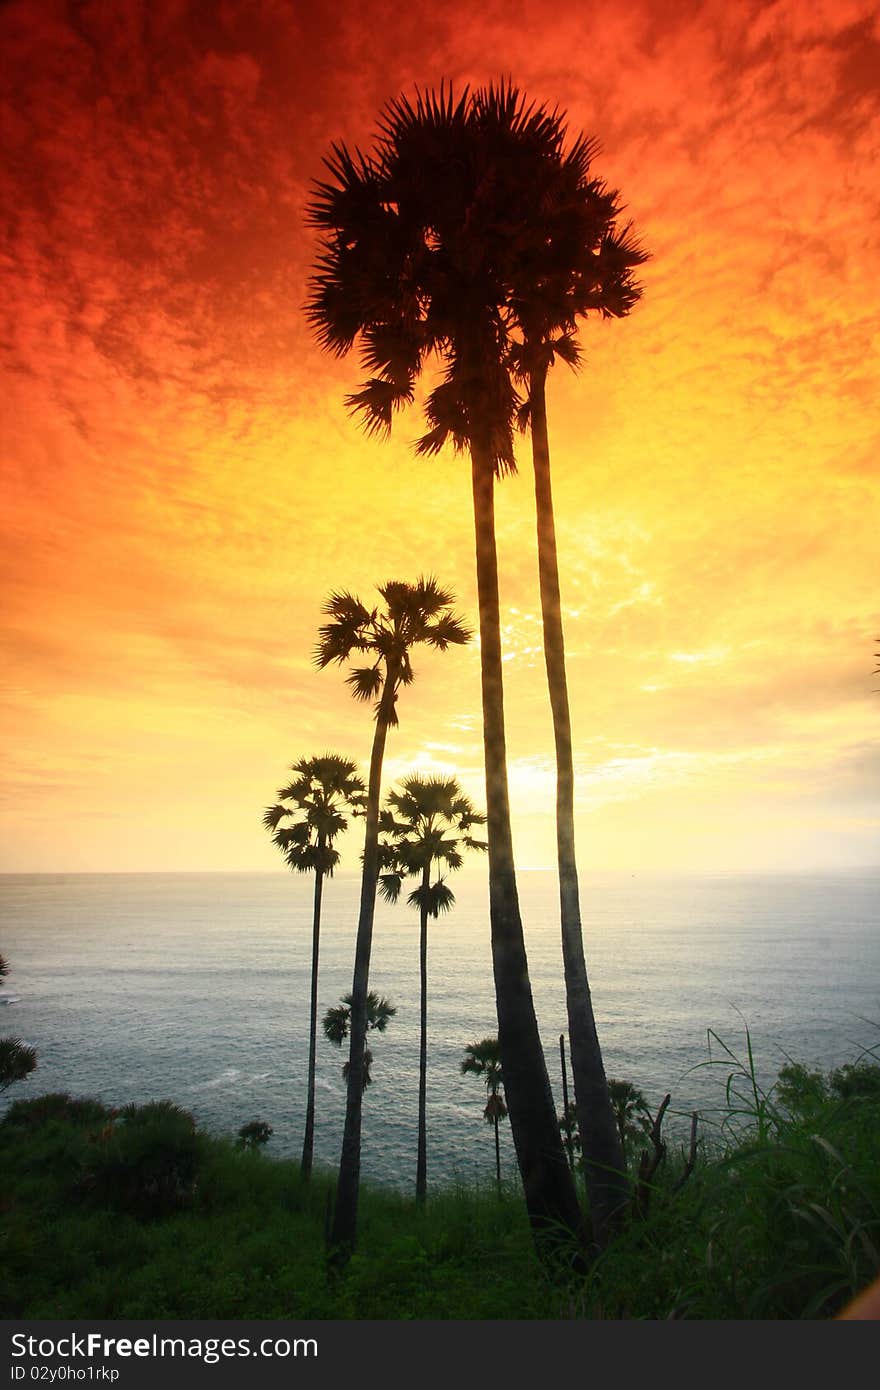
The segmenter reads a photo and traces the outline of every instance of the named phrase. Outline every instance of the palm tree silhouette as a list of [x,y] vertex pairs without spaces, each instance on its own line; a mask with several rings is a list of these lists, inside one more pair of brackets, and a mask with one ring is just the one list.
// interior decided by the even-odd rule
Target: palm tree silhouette
[[483,1111],[486,1122],[494,1126],[497,1186],[500,1195],[501,1180],[499,1123],[508,1113],[503,1091],[503,1075],[498,1037],[487,1037],[468,1046],[461,1064],[461,1073],[478,1075],[484,1079],[487,1090],[487,1103]]
[[629,1196],[624,1156],[609,1095],[593,1009],[584,954],[575,846],[573,751],[551,480],[545,378],[557,358],[576,369],[582,360],[576,338],[577,322],[592,312],[606,318],[626,316],[642,295],[632,273],[648,256],[634,239],[630,225],[617,226],[621,210],[619,195],[590,174],[597,144],[580,135],[566,153],[567,129],[561,113],[544,113],[546,125],[540,150],[523,141],[515,91],[501,89],[480,96],[486,117],[522,145],[522,159],[528,171],[532,203],[540,209],[539,235],[530,227],[524,228],[511,303],[511,330],[515,338],[508,360],[527,394],[518,418],[521,427],[530,424],[535,485],[539,574],[545,660],[553,723],[557,770],[556,816],[562,941],[572,1067],[594,1236],[601,1248]]
[[[520,147],[486,118],[478,103],[442,90],[392,102],[383,113],[375,154],[371,158],[337,143],[326,163],[331,179],[317,184],[308,215],[323,237],[306,312],[322,346],[341,357],[358,341],[368,380],[345,401],[370,432],[389,431],[394,411],[413,401],[417,377],[432,354],[439,357],[443,375],[426,399],[427,431],[416,446],[419,453],[436,454],[447,441],[470,453],[478,594],[493,970],[510,1116],[529,1214],[536,1236],[580,1235],[581,1221],[574,1184],[563,1151],[532,998],[515,874],[506,763],[499,597],[494,519],[494,480],[514,469],[513,434],[518,398],[508,368],[510,303],[520,227],[531,193],[523,178]],[[519,103],[516,126],[524,141],[540,143],[546,118]]]
[[[470,836],[474,826],[485,824],[486,817],[478,812],[455,778],[437,777],[426,779],[414,774],[402,780],[400,791],[390,790],[386,797],[386,807],[380,817],[380,861],[385,871],[380,876],[380,891],[388,902],[397,902],[406,876],[419,877],[419,885],[408,895],[408,903],[420,912],[420,1030],[416,1201],[421,1204],[425,1202],[427,1187],[426,1126],[427,1059],[427,974],[428,922],[451,910],[456,898],[438,870],[456,871],[463,865],[463,850],[487,850],[487,844]],[[435,865],[439,873],[432,883]]]
[[[0,1041],[0,1092],[4,1091],[16,1082],[24,1079],[37,1068],[37,1055],[35,1050],[17,1037],[2,1037]],[[0,954],[0,985],[10,972],[8,961]]]
[[625,1153],[635,1142],[644,1141],[651,1128],[652,1116],[646,1099],[642,1091],[632,1082],[608,1077],[608,1087],[622,1148]]
[[365,789],[354,762],[329,752],[315,757],[301,759],[290,767],[296,779],[278,791],[279,802],[264,811],[263,821],[292,871],[315,874],[311,974],[310,1019],[306,1117],[301,1163],[302,1178],[308,1182],[312,1171],[314,1138],[316,1042],[320,926],[324,877],[331,877],[340,857],[334,841],[348,826],[348,816],[363,812]]
[[399,690],[413,683],[414,675],[410,652],[415,645],[424,644],[440,650],[469,641],[471,633],[452,612],[453,595],[431,578],[422,577],[414,584],[393,580],[378,588],[385,608],[367,609],[356,596],[343,592],[332,594],[323,610],[330,620],[320,628],[315,660],[320,669],[334,663],[345,664],[362,654],[370,663],[352,667],[346,679],[356,700],[375,700],[375,726],[367,790],[365,840],[351,1004],[349,1069],[345,1123],[330,1243],[340,1261],[345,1259],[355,1242],[360,1170],[360,1149],[364,1060],[368,1024],[367,1005],[374,911],[379,869],[378,835],[382,766],[388,728],[398,725],[396,707]]
[[[339,1047],[350,1034],[352,1009],[352,994],[346,994],[339,1004],[327,1010],[323,1020],[323,1028],[326,1038]],[[369,990],[366,1000],[367,1031],[377,1030],[384,1033],[391,1018],[396,1014],[397,1010],[387,999]],[[373,1055],[366,1042],[363,1049],[363,1061],[361,1085],[361,1095],[372,1082],[371,1066]],[[348,1081],[352,1064],[350,1059],[342,1067],[343,1078]]]

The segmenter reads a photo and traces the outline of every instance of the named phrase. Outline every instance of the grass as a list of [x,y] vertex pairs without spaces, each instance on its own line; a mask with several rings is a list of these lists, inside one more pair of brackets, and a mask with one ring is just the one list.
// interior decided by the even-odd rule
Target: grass
[[361,1196],[358,1248],[343,1274],[328,1275],[323,1241],[333,1181],[319,1172],[304,1186],[297,1166],[194,1131],[190,1117],[170,1104],[110,1112],[97,1102],[44,1097],[10,1106],[0,1129],[0,1316],[22,1318],[457,1318],[797,1319],[830,1317],[880,1272],[880,1069],[872,1055],[826,1078],[790,1063],[769,1093],[758,1087],[749,1043],[743,1061],[721,1043],[725,1102],[714,1138],[702,1138],[696,1170],[676,1191],[685,1156],[670,1154],[657,1173],[646,1218],[629,1222],[586,1277],[552,1278],[536,1259],[518,1192],[455,1186],[432,1194],[424,1211],[406,1196],[365,1186]]

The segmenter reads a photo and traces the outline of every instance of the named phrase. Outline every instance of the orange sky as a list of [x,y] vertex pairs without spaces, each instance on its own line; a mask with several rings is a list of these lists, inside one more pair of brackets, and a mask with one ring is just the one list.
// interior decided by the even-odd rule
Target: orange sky
[[[653,261],[644,269],[644,299],[629,321],[585,326],[586,370],[554,369],[549,408],[577,761],[580,859],[584,868],[763,869],[877,863],[880,711],[874,653],[878,631],[878,184],[880,29],[870,0],[595,4],[462,5],[253,2],[10,3],[0,10],[4,63],[0,202],[4,217],[2,439],[2,871],[270,868],[280,865],[259,820],[292,759],[329,748],[366,760],[372,728],[334,670],[318,673],[309,663],[323,597],[336,586],[369,596],[376,581],[434,571],[475,619],[469,468],[462,458],[414,459],[419,416],[402,417],[391,443],[363,438],[341,404],[358,364],[328,360],[309,339],[301,309],[314,246],[301,212],[330,140],[368,143],[382,103],[416,84],[482,82],[506,74],[602,142],[595,170],[620,190]],[[553,763],[541,650],[527,443],[519,475],[499,487],[498,526],[505,629],[510,770],[519,863],[553,863]],[[478,650],[422,658],[389,744],[388,771],[454,769],[481,800]]]

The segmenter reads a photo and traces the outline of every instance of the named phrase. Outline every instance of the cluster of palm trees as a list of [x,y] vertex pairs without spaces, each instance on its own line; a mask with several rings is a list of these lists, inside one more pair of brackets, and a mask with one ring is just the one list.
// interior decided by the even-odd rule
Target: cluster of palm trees
[[355,762],[330,753],[293,764],[295,780],[278,791],[279,801],[264,812],[264,823],[293,870],[315,874],[307,1113],[301,1171],[309,1178],[313,1153],[318,980],[322,884],[340,861],[335,841],[354,815],[366,819],[352,991],[324,1016],[324,1034],[339,1046],[349,1040],[349,1057],[344,1069],[347,1091],[342,1151],[330,1243],[344,1257],[354,1244],[359,1187],[362,1104],[371,1058],[366,1036],[372,1027],[383,1031],[395,1008],[368,989],[375,901],[379,888],[387,900],[395,902],[408,875],[419,880],[408,901],[420,912],[421,1015],[417,1197],[423,1202],[426,1190],[427,921],[450,908],[455,899],[439,868],[459,869],[465,850],[486,848],[469,832],[485,820],[453,779],[405,778],[399,790],[390,792],[383,812],[380,802],[384,753],[388,730],[397,725],[399,693],[413,683],[412,648],[423,644],[442,651],[469,641],[470,632],[452,610],[453,595],[429,576],[414,582],[390,581],[378,589],[383,604],[368,608],[352,593],[335,593],[327,600],[314,658],[319,669],[335,663],[349,666],[346,682],[357,701],[374,702],[374,731],[367,787],[357,775]]
[[[465,851],[485,851],[488,846],[471,832],[486,822],[454,777],[423,777],[414,773],[389,790],[379,816],[379,892],[388,903],[397,903],[407,877],[417,880],[406,901],[419,912],[420,1020],[416,1200],[422,1205],[427,1195],[427,1068],[428,922],[452,909],[456,898],[444,875],[462,868]],[[293,871],[314,874],[314,893],[307,1107],[300,1173],[307,1182],[311,1176],[314,1144],[316,1045],[321,911],[324,879],[332,875],[341,858],[336,843],[351,819],[366,810],[366,792],[353,761],[329,752],[293,763],[294,780],[277,791],[278,802],[264,811],[264,823]],[[339,1048],[352,1037],[353,991],[326,1011],[321,1022],[325,1038]],[[383,1033],[398,1010],[388,999],[368,989],[365,1003],[366,1031]],[[490,1099],[497,1109],[496,1121],[507,1113],[500,1092],[500,1059]],[[373,1053],[364,1041],[361,1092],[370,1084]],[[346,1084],[351,1070],[351,1058],[341,1068]],[[473,1063],[464,1070],[483,1070]]]
[[[620,197],[591,174],[596,145],[582,136],[570,143],[561,113],[529,103],[510,82],[455,94],[450,87],[397,99],[385,107],[370,154],[335,144],[325,162],[329,176],[316,185],[308,215],[321,240],[306,313],[322,347],[342,357],[357,345],[366,379],[345,401],[369,432],[388,432],[396,412],[414,401],[416,381],[429,366],[437,371],[424,405],[427,428],[416,445],[418,454],[435,454],[447,443],[470,455],[478,595],[493,969],[506,1096],[528,1211],[537,1237],[559,1231],[581,1238],[581,1214],[561,1139],[534,1010],[516,884],[507,783],[499,597],[494,522],[495,481],[514,470],[514,430],[531,430],[537,506],[539,569],[546,663],[557,756],[557,834],[563,954],[575,1095],[595,1245],[603,1246],[629,1196],[626,1169],[595,1026],[583,948],[574,839],[574,774],[547,430],[546,379],[556,360],[578,367],[577,322],[592,312],[607,317],[624,317],[642,294],[633,272],[648,258],[621,217]],[[353,1240],[357,1154],[344,1146],[335,1235]],[[361,917],[367,952],[376,877],[368,824]],[[354,676],[366,694],[380,695],[379,677]]]

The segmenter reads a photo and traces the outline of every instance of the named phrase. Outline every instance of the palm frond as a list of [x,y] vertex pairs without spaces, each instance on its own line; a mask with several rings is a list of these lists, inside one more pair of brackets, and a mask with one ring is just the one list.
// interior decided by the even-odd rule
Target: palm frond
[[460,1065],[462,1074],[473,1074],[483,1076],[486,1081],[487,1089],[495,1089],[503,1081],[499,1040],[496,1036],[488,1036],[479,1041],[469,1044]]
[[410,380],[405,386],[384,379],[375,377],[368,380],[358,391],[351,393],[345,397],[346,408],[353,414],[360,417],[360,422],[368,435],[390,433],[394,411],[413,400],[413,386]]
[[262,817],[263,825],[268,829],[273,831],[276,830],[281,820],[290,814],[289,809],[283,805],[277,804],[265,809]]
[[340,1047],[348,1035],[351,1012],[350,1001],[348,1005],[344,1002],[327,1010],[322,1021],[322,1026],[326,1039]]
[[460,619],[451,613],[442,617],[427,627],[425,640],[432,646],[444,651],[451,645],[465,645],[473,638],[473,631]]
[[386,998],[371,991],[367,993],[367,1020],[369,1029],[384,1032],[389,1022],[397,1014],[397,1008]]
[[386,872],[379,875],[379,890],[382,897],[386,902],[393,904],[398,901],[402,886],[403,874],[392,872]]
[[455,902],[454,894],[447,884],[442,879],[430,885],[420,885],[410,893],[407,900],[409,905],[414,908],[425,911],[428,916],[434,919],[451,910]]
[[508,1113],[508,1108],[503,1096],[499,1090],[493,1090],[489,1092],[483,1113],[487,1123],[493,1126],[496,1121],[504,1120]]
[[376,697],[379,693],[383,683],[381,673],[377,666],[353,668],[345,678],[345,682],[350,688],[354,698],[360,701],[367,701]]
[[571,333],[562,333],[552,339],[549,345],[551,350],[552,356],[564,362],[574,370],[578,369],[582,362],[582,353],[575,336]]

